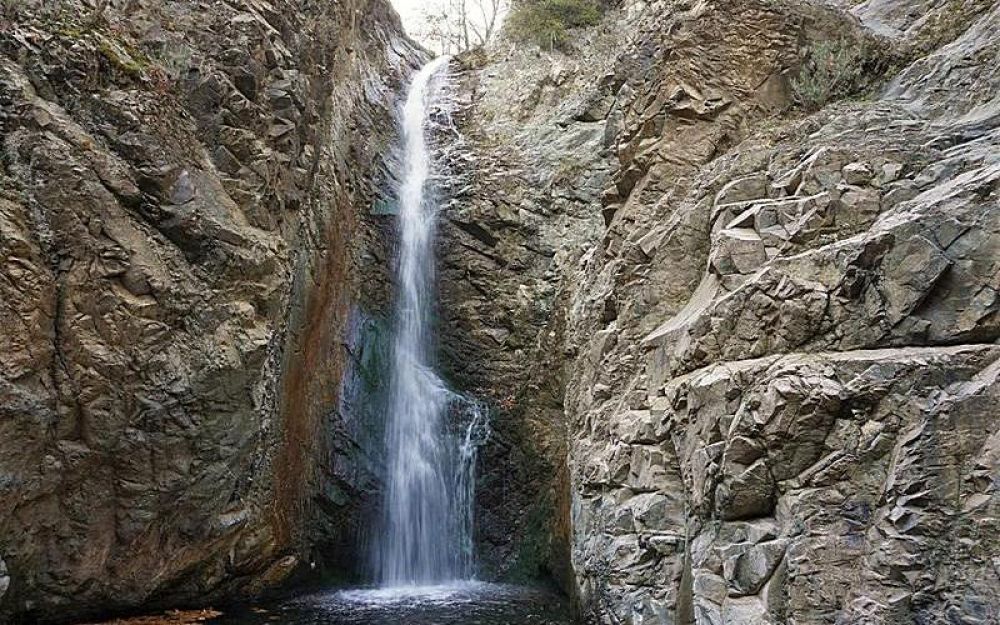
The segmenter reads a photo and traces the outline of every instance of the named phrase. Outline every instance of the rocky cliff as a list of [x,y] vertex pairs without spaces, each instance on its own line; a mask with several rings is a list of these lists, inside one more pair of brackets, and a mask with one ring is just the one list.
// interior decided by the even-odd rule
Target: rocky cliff
[[[599,26],[575,30],[562,51],[502,40],[455,62],[455,127],[439,154],[448,168],[440,230],[441,365],[453,388],[489,399],[495,433],[481,456],[477,525],[483,576],[517,580],[551,576],[574,597],[584,618],[607,624],[990,623],[1000,617],[998,542],[1000,231],[1000,4],[983,0],[659,0],[610,2]],[[119,611],[256,595],[313,566],[343,576],[357,574],[378,490],[379,421],[386,360],[386,278],[393,224],[381,192],[391,151],[394,102],[420,56],[383,0],[237,0],[198,2],[60,0],[0,4],[0,622],[51,622]]]
[[848,2],[707,1],[619,2],[596,28],[575,32],[568,50],[548,52],[506,41],[464,59],[462,123],[469,177],[447,212],[445,270],[446,351],[458,376],[493,392],[500,399],[500,433],[511,441],[503,461],[513,467],[486,490],[544,512],[513,521],[536,552],[530,566],[561,578],[586,615],[600,623],[988,623],[1000,617],[997,577],[1000,331],[1000,170],[995,155],[1000,144],[999,3],[925,0]]
[[345,345],[363,313],[384,309],[385,227],[370,217],[392,135],[394,104],[421,55],[404,35],[386,1],[243,0],[223,2],[99,1],[0,3],[0,562],[0,618],[35,623],[154,606],[257,594],[307,566],[331,563],[343,574],[354,572],[358,530],[371,497],[373,476],[355,437],[365,428],[345,418],[339,390],[352,361]]

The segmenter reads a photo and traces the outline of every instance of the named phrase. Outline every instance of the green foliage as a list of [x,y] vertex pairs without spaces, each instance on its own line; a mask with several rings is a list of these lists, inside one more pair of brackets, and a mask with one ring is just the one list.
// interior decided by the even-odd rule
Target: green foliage
[[890,63],[888,57],[880,53],[876,47],[865,42],[840,40],[819,42],[810,51],[797,76],[791,80],[792,91],[796,104],[807,110],[817,110],[830,102],[857,95],[867,90],[884,75]]
[[601,20],[602,8],[595,0],[526,0],[519,3],[512,9],[507,22],[508,32],[517,40],[532,42],[546,49],[564,48],[568,43],[568,29],[578,27],[595,25]]

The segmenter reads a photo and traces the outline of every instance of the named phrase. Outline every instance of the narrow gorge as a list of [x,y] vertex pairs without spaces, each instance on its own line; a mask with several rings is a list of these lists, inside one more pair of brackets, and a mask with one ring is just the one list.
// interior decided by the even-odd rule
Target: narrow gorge
[[526,625],[988,625],[1000,620],[1000,2],[989,0],[517,0],[488,42],[439,57],[409,37],[389,0],[0,0],[0,625],[59,625],[167,613],[156,625],[372,625],[376,623]]

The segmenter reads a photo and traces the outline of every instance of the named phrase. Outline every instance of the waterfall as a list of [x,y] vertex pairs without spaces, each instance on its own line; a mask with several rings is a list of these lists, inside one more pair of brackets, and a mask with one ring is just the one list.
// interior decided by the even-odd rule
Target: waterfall
[[398,192],[400,244],[396,271],[395,330],[386,433],[387,465],[383,526],[377,540],[376,563],[378,581],[384,586],[425,585],[472,578],[473,491],[476,449],[488,426],[480,406],[449,390],[434,370],[433,310],[435,287],[434,250],[436,207],[429,183],[435,164],[427,142],[433,107],[441,103],[443,87],[447,80],[448,57],[441,57],[421,69],[412,82],[401,116],[403,144]]

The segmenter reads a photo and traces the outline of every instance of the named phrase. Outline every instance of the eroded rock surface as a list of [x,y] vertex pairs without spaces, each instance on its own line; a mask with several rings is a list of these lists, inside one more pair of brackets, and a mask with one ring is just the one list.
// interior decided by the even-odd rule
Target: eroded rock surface
[[5,2],[0,20],[0,125],[3,134],[0,197],[0,554],[0,621],[12,615],[31,623],[258,593],[324,557],[349,574],[373,480],[338,406],[338,387],[349,358],[343,344],[352,306],[378,310],[385,296],[380,227],[367,217],[392,131],[396,97],[419,58],[387,3],[378,0],[342,2],[85,2]]
[[[870,2],[861,3],[755,2],[625,2],[611,10],[600,27],[580,34],[575,52],[546,54],[502,43],[476,62],[465,91],[474,111],[461,125],[481,173],[505,157],[519,175],[479,174],[448,213],[471,238],[453,250],[451,297],[458,317],[505,330],[486,333],[475,353],[499,369],[483,373],[484,382],[546,399],[550,411],[511,412],[512,424],[553,433],[541,455],[559,467],[559,430],[565,429],[571,499],[550,518],[550,537],[569,538],[572,564],[567,586],[596,622],[645,624],[993,622],[1000,616],[997,570],[997,393],[1000,263],[1000,113],[996,3]],[[839,45],[862,51],[857,83],[813,114],[802,110],[807,72]],[[523,312],[542,302],[547,312],[524,331]]]
[[462,139],[447,158],[453,183],[443,190],[448,199],[441,225],[441,334],[443,367],[457,385],[490,400],[493,436],[483,451],[478,501],[477,533],[484,573],[515,581],[553,576],[570,586],[567,450],[563,412],[564,382],[559,372],[564,361],[563,314],[568,292],[561,280],[574,269],[589,243],[599,236],[603,221],[595,210],[612,165],[601,117],[611,105],[606,87],[592,95],[589,87],[600,83],[616,49],[613,32],[589,34],[582,58],[540,58],[536,50],[503,46],[500,50],[463,56],[456,64],[456,125]]

